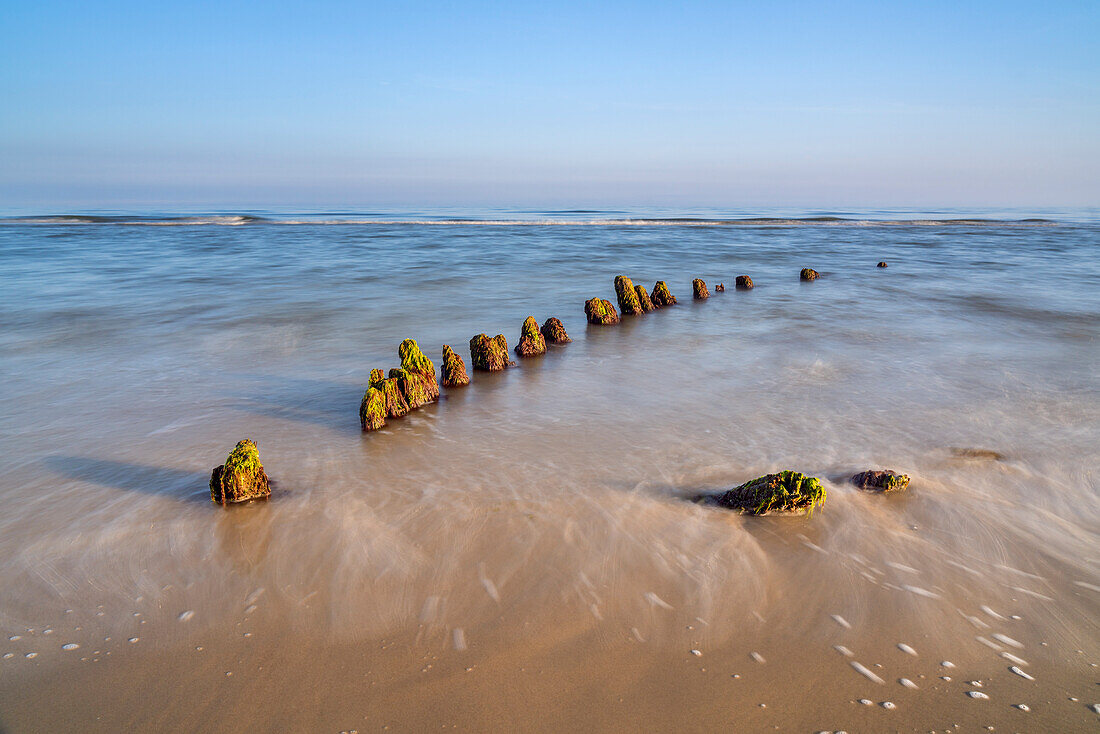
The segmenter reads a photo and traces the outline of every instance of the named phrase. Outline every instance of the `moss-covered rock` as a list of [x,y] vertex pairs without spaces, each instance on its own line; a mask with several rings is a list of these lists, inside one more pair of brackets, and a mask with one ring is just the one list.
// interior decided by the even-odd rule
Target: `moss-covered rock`
[[605,299],[593,298],[585,302],[585,312],[588,322],[592,324],[604,325],[617,324],[620,320],[619,316],[611,302]]
[[693,279],[693,297],[697,300],[703,300],[709,298],[709,292],[706,283],[701,279]]
[[550,317],[544,323],[541,328],[541,332],[547,343],[554,344],[566,344],[572,341],[568,335],[561,321],[555,317]]
[[818,272],[810,268],[803,268],[800,273],[800,280],[805,281],[809,281],[816,280],[819,276]]
[[614,281],[614,285],[620,309],[623,315],[636,315],[644,313],[631,279],[621,275],[615,277]]
[[468,385],[470,381],[464,362],[459,355],[457,355],[449,345],[443,345],[442,353],[441,380],[444,387],[459,387]]
[[434,363],[421,351],[415,340],[406,338],[400,345],[398,350],[402,365],[402,369],[409,373],[417,376],[424,390],[430,398],[429,402],[437,400],[439,396],[439,386],[436,376]]
[[868,470],[857,474],[851,477],[851,482],[861,490],[887,492],[907,489],[910,479],[908,475],[899,474],[891,470]]
[[724,283],[720,283],[716,286],[715,291],[718,292],[724,292],[725,288]]
[[877,265],[877,267],[881,268],[885,268],[889,266],[888,265],[885,261],[880,261]]
[[771,514],[810,514],[824,503],[827,494],[818,479],[789,470],[773,474],[769,474],[747,482],[720,495],[710,495],[699,498],[703,502],[739,511],[744,514],[760,515]]
[[434,402],[427,385],[427,379],[422,375],[415,372],[410,372],[402,368],[392,368],[389,373],[389,379],[395,382],[410,411],[432,402]]
[[397,380],[387,379],[381,369],[374,369],[371,373],[370,387],[376,388],[384,394],[387,418],[399,418],[404,416],[409,412],[409,408]]
[[386,418],[386,399],[382,391],[374,387],[368,387],[362,400],[359,412],[363,431],[373,431],[384,427]]
[[740,275],[736,277],[735,284],[735,288],[743,290],[752,289],[754,286],[753,282],[750,276],[744,275]]
[[521,357],[529,357],[545,354],[546,350],[546,341],[539,329],[539,326],[534,317],[530,316],[525,319],[522,327],[520,340],[515,349],[515,353]]
[[671,294],[665,281],[657,281],[652,291],[651,299],[656,308],[661,308],[677,304],[676,298]]
[[515,364],[508,357],[508,346],[505,337],[499,334],[491,338],[484,333],[473,337],[470,341],[471,360],[474,370],[491,371],[499,371]]
[[643,312],[648,312],[652,311],[656,308],[651,299],[650,295],[642,285],[635,285],[634,289]]
[[247,438],[237,443],[224,464],[213,469],[209,484],[212,501],[222,505],[269,497],[270,493],[269,480],[260,461],[256,444]]

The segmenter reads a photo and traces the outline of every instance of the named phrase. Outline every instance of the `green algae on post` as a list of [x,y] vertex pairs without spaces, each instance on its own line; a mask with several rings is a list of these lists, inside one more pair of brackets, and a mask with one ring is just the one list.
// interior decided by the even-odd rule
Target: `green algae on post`
[[542,355],[546,352],[546,341],[539,329],[538,323],[534,317],[530,316],[525,319],[522,327],[520,340],[515,349],[515,353],[521,357],[526,357]]
[[392,368],[389,373],[390,381],[396,381],[400,394],[404,399],[410,411],[434,401],[423,376],[417,373],[410,372],[402,368]]
[[752,289],[754,286],[753,282],[750,276],[744,275],[738,275],[735,280],[735,288],[743,290]]
[[908,475],[900,474],[891,470],[868,470],[854,475],[850,481],[861,490],[886,492],[903,490],[908,487],[910,480]]
[[508,357],[508,346],[505,337],[499,334],[492,338],[483,333],[470,339],[470,346],[472,366],[475,370],[488,371],[500,371],[515,364]]
[[803,268],[800,273],[800,280],[805,281],[809,281],[816,280],[819,276],[818,272],[810,268]]
[[639,301],[638,296],[634,289],[631,279],[623,275],[615,276],[614,285],[620,309],[623,315],[637,315],[643,313],[642,307]]
[[224,505],[268,497],[270,493],[269,480],[259,459],[257,445],[251,440],[245,439],[238,442],[224,464],[216,467],[212,472],[209,484],[212,502]]
[[703,300],[709,298],[709,292],[706,283],[701,279],[693,279],[693,298],[697,300]]
[[716,286],[715,291],[718,292],[724,292],[725,288],[724,283],[720,283]]
[[888,264],[884,261],[880,261],[877,265],[878,268],[887,268]]
[[376,387],[368,387],[362,400],[359,412],[363,431],[372,431],[377,430],[385,426],[386,416],[386,399],[384,393]]
[[420,349],[416,341],[412,339],[405,339],[400,345],[398,350],[402,368],[420,382],[422,388],[430,398],[429,402],[437,400],[440,392],[436,377],[434,364]]
[[655,310],[656,307],[650,297],[643,285],[635,285],[634,289],[641,307],[644,312],[649,312]]
[[592,324],[603,325],[617,324],[620,320],[619,316],[611,302],[605,299],[593,298],[585,302],[585,312],[588,322]]
[[826,501],[826,493],[819,480],[794,471],[789,470],[753,479],[718,496],[705,496],[697,499],[704,502],[739,511],[744,514],[758,515],[775,514],[811,514]]
[[651,298],[656,308],[661,308],[677,304],[676,298],[671,294],[665,281],[657,281],[654,286]]
[[545,321],[540,330],[547,343],[554,344],[565,344],[573,341],[568,335],[560,319],[554,317],[550,317]]
[[399,418],[404,416],[409,412],[409,408],[396,380],[386,378],[381,369],[373,369],[371,373],[370,387],[374,387],[382,392],[385,398],[386,414],[387,418]]
[[444,387],[459,387],[468,385],[470,381],[464,362],[459,355],[457,355],[449,345],[443,345],[442,353],[443,359],[441,370],[441,381]]

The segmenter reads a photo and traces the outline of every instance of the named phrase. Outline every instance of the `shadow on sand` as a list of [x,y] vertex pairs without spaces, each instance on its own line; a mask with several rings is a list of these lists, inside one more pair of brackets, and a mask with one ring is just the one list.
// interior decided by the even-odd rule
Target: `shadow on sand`
[[44,465],[51,471],[67,478],[131,492],[172,497],[183,501],[209,503],[209,473],[197,472],[116,461],[75,456],[54,455],[44,458]]

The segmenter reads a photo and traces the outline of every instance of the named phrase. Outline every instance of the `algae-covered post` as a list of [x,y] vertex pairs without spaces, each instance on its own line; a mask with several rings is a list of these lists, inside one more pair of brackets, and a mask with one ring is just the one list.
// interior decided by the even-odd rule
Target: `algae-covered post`
[[718,292],[724,292],[725,288],[724,283],[720,283],[716,286],[715,291]]
[[861,490],[887,492],[903,490],[908,487],[910,480],[908,475],[900,474],[892,470],[868,470],[854,475],[850,481]]
[[470,381],[464,362],[459,355],[457,355],[449,345],[443,345],[442,352],[441,381],[444,387],[459,387],[468,385]]
[[744,290],[751,289],[754,287],[751,277],[747,275],[740,275],[736,277],[735,284],[736,289]]
[[615,277],[614,281],[614,285],[619,305],[623,315],[637,315],[643,313],[643,310],[631,279],[621,275]]
[[251,440],[245,439],[238,442],[224,464],[218,466],[213,470],[209,484],[212,501],[222,505],[269,497],[270,493],[269,480],[259,459],[257,445]]
[[744,514],[760,515],[769,514],[810,514],[825,502],[826,493],[818,479],[789,470],[778,473],[769,474],[747,482],[720,495],[699,496],[698,501],[740,511]]
[[710,295],[705,282],[701,279],[693,279],[693,297],[697,300],[703,300],[709,298]]
[[387,418],[401,418],[409,412],[409,408],[396,380],[386,378],[381,369],[373,369],[371,373],[370,387],[374,387],[382,392],[385,398],[386,412]]
[[585,312],[588,322],[592,324],[604,325],[617,324],[620,320],[619,316],[611,302],[605,299],[593,298],[585,302]]
[[884,268],[888,267],[888,264],[884,261],[880,261],[877,265],[878,268]]
[[386,418],[386,398],[382,391],[373,386],[367,388],[361,403],[360,412],[362,431],[373,431],[384,427]]
[[658,308],[674,305],[678,302],[670,292],[665,281],[657,281],[654,286],[651,297],[653,304]]
[[474,369],[484,371],[500,371],[515,364],[508,357],[508,346],[505,337],[499,334],[492,338],[483,333],[470,339],[471,362]]
[[651,299],[650,295],[642,285],[635,285],[634,289],[641,307],[643,311],[648,312],[655,310],[655,306]]
[[539,329],[539,326],[534,317],[530,316],[525,319],[522,327],[520,340],[515,349],[516,354],[521,357],[526,357],[542,355],[546,352],[546,341]]
[[803,268],[800,273],[800,280],[805,281],[809,281],[816,280],[819,276],[818,272],[810,268]]
[[553,344],[566,344],[572,341],[566,331],[562,322],[557,317],[550,317],[544,323],[541,328],[541,332],[547,342]]
[[398,352],[402,363],[402,369],[409,373],[410,379],[420,383],[418,389],[427,394],[430,402],[437,400],[439,395],[439,386],[436,377],[434,363],[421,350],[414,339],[406,339],[400,344]]
[[390,381],[396,381],[400,393],[404,399],[410,411],[432,402],[433,398],[427,388],[424,380],[421,375],[406,370],[402,368],[392,368],[389,373]]

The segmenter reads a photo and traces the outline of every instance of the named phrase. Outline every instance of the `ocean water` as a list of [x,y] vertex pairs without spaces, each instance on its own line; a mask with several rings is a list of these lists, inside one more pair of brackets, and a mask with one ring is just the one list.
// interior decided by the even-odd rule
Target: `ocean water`
[[[690,708],[701,730],[734,713],[754,726],[934,727],[957,722],[1086,728],[1100,675],[1100,508],[1100,212],[1095,211],[487,210],[8,213],[0,222],[0,503],[0,728],[156,726],[228,731],[246,721],[412,729],[458,722],[470,728],[595,728],[678,721]],[[443,343],[468,360],[471,335],[503,333],[514,347],[524,317],[560,317],[574,341],[500,374],[471,373],[473,383],[375,433],[361,434],[357,411],[371,369],[397,367],[399,341],[414,337],[438,366]],[[746,518],[686,501],[783,468],[821,477],[829,497],[811,518]],[[275,487],[271,501],[222,510],[209,502],[208,475],[241,437],[253,438]],[[585,324],[583,301],[613,295],[615,274],[646,286],[665,279],[680,304],[606,328]],[[221,716],[192,720],[184,704],[146,698],[138,683],[165,668],[183,698],[217,701]],[[908,492],[881,497],[856,491],[845,478],[868,468],[892,468],[913,478]],[[760,708],[777,685],[821,686],[829,705]],[[522,694],[492,687],[539,670],[548,677]],[[324,707],[299,685],[302,676],[335,693]],[[361,661],[371,690],[340,688]],[[263,680],[266,707],[233,692]],[[691,280],[708,282],[711,299],[693,303]],[[867,688],[896,707],[858,705]],[[978,678],[991,701],[964,696]],[[755,289],[734,291],[738,274],[751,275]],[[1004,653],[1030,663],[1028,682]],[[820,280],[800,283],[800,268],[816,268]]]

